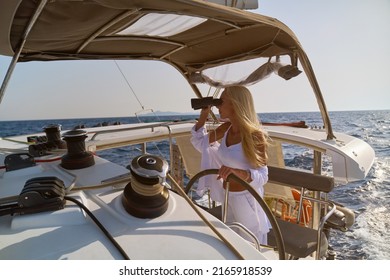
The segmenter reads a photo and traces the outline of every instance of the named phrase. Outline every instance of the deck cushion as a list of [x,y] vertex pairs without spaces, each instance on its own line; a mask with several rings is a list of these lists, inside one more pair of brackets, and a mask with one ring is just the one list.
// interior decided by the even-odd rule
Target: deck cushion
[[[278,224],[280,228],[284,241],[286,253],[290,254],[297,258],[304,258],[316,251],[317,241],[317,230],[301,226],[297,224],[277,219]],[[320,252],[321,250],[321,256],[325,253],[328,247],[328,242],[326,236],[322,231],[321,242]],[[273,230],[268,233],[268,244],[271,246],[276,246],[276,242]]]

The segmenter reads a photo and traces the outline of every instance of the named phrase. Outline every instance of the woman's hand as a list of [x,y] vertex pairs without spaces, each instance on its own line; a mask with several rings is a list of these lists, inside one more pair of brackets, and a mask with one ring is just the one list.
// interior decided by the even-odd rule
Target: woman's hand
[[220,169],[219,170],[217,179],[223,179],[225,182],[226,180],[230,174],[234,174],[240,178],[245,181],[249,181],[247,180],[250,179],[250,175],[249,171],[245,170],[232,168],[222,165]]
[[211,110],[211,106],[206,106],[208,107],[203,107],[200,112],[200,117],[198,118],[202,119],[206,119],[205,120],[207,119],[209,114]]
[[211,110],[211,106],[209,106],[201,109],[200,115],[198,120],[195,126],[195,130],[196,132],[199,128],[203,127],[207,120],[209,114]]

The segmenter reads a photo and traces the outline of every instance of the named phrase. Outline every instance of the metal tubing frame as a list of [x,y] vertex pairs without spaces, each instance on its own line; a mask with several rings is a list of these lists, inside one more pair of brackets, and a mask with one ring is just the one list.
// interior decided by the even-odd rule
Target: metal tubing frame
[[41,0],[34,14],[28,23],[22,37],[18,47],[13,57],[6,74],[3,81],[2,85],[0,89],[0,104],[1,104],[5,91],[7,87],[12,74],[17,63],[26,41],[29,34],[37,20],[39,16],[43,10],[48,0]]
[[[168,132],[169,145],[170,153],[170,165],[171,171],[173,168],[173,162],[171,157],[172,157],[173,152],[172,135],[172,131],[170,125],[172,125],[172,123],[160,123],[158,124],[141,126],[122,129],[98,131],[92,136],[91,141],[95,139],[99,134],[106,134],[115,132],[119,132],[136,130],[143,129],[147,129],[149,128],[153,130],[156,127],[163,127],[167,128]],[[146,152],[146,148],[147,147],[143,146],[143,152]],[[146,143],[141,143],[144,144]]]
[[[241,184],[257,201],[264,211],[270,222],[272,227],[275,232],[275,236],[278,250],[279,259],[285,260],[285,247],[283,238],[281,232],[280,228],[272,212],[261,196],[257,192],[251,185],[234,174],[233,173],[228,176],[227,181],[228,183],[231,179]],[[187,196],[195,182],[201,177],[206,176],[204,175],[218,174],[218,169],[207,169],[202,171],[201,171],[193,176],[188,183],[184,191]],[[228,193],[228,191],[225,192]]]
[[319,259],[320,257],[321,237],[321,233],[325,224],[325,223],[335,211],[336,209],[336,205],[332,202],[326,199],[327,200],[322,200],[321,198],[311,197],[305,196],[304,193],[305,188],[301,188],[301,193],[299,207],[298,211],[297,224],[301,223],[300,222],[301,213],[302,211],[303,199],[306,199],[315,202],[316,205],[317,203],[319,207],[320,204],[326,205],[330,205],[332,207],[330,211],[327,212],[325,216],[320,219],[319,222],[317,229],[317,242],[316,255],[316,259]]

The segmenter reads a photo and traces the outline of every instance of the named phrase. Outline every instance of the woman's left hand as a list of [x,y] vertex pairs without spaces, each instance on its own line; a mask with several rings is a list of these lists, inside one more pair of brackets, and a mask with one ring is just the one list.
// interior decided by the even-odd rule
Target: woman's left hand
[[230,174],[234,174],[245,181],[248,181],[246,180],[250,179],[250,174],[247,170],[237,169],[229,167],[222,165],[220,169],[219,170],[217,179],[223,179],[225,182],[226,180]]
[[232,168],[222,165],[219,170],[217,179],[221,179],[222,178],[225,182],[229,175],[233,173],[234,174],[238,176],[240,176],[237,171],[237,169]]

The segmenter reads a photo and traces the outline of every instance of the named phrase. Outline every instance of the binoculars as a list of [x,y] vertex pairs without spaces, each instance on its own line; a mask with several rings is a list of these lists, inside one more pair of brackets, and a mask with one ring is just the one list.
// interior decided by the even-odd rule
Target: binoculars
[[211,97],[205,97],[203,98],[195,98],[191,99],[191,107],[195,110],[196,110],[210,106],[217,106],[222,104],[222,100],[220,99],[215,98]]

